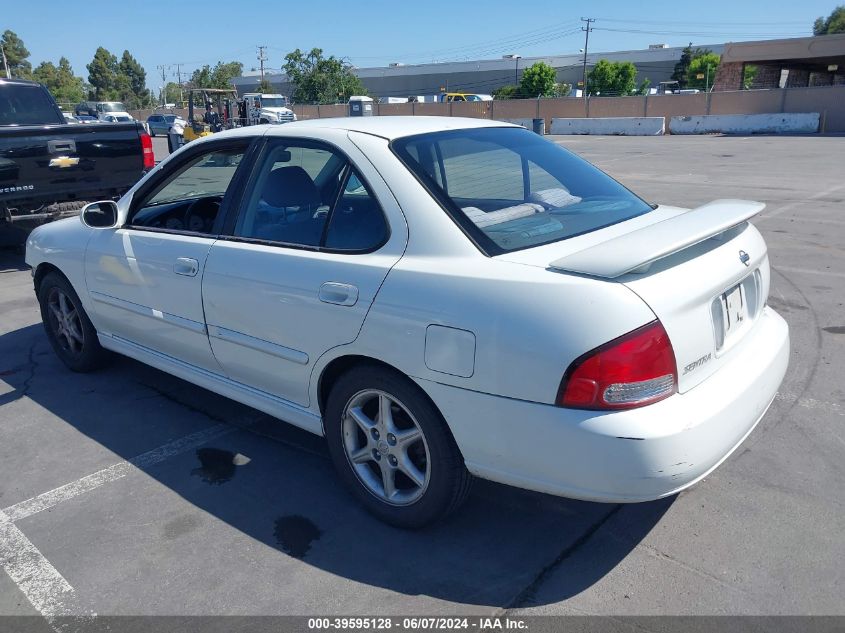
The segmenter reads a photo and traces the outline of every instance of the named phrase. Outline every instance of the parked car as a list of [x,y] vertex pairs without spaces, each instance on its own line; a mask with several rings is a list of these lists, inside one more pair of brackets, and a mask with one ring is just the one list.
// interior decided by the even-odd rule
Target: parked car
[[167,135],[174,123],[178,121],[178,124],[183,127],[186,123],[184,119],[174,114],[151,114],[147,120],[147,125],[150,135],[154,137],[158,134]]
[[99,121],[96,117],[88,115],[76,115],[75,117],[79,123],[95,123]]
[[70,215],[77,215],[86,202],[106,198],[118,198],[140,179],[154,164],[151,140],[140,123],[66,125],[67,121],[53,98],[44,86],[30,81],[0,79],[0,244],[23,244],[28,230],[35,225]]
[[70,113],[62,111],[62,115],[65,120],[66,123],[71,124],[78,124],[79,120]]
[[639,502],[675,494],[703,479],[739,446],[766,412],[783,378],[789,358],[788,326],[767,304],[770,276],[766,244],[750,220],[764,204],[723,199],[692,210],[649,204],[588,163],[528,130],[495,121],[431,117],[375,117],[318,120],[225,132],[190,143],[163,162],[120,200],[89,205],[80,219],[43,226],[30,236],[26,250],[48,338],[59,358],[73,371],[91,371],[116,351],[325,437],[339,477],[373,514],[397,526],[420,527],[455,509],[466,496],[472,475],[551,494],[603,502]]
[[103,101],[97,102],[86,101],[76,105],[73,112],[77,115],[86,115],[93,116],[102,121],[116,122],[108,118],[113,117],[122,122],[127,120],[134,121],[134,118],[129,115],[125,105],[121,102],[107,102]]
[[469,102],[488,101],[492,101],[493,99],[492,95],[486,94],[464,93],[444,93],[440,95],[440,101],[445,102],[461,102],[465,101]]
[[103,114],[99,119],[100,122],[109,123],[120,123],[131,122],[135,120],[129,115],[111,114]]

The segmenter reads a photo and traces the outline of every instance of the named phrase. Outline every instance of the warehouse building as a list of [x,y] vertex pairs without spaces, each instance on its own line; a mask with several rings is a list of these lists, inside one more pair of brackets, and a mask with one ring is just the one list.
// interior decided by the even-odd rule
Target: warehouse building
[[[397,63],[382,67],[359,68],[353,69],[370,94],[377,97],[406,97],[420,95],[434,95],[444,92],[491,93],[497,88],[518,83],[524,69],[539,61],[549,64],[557,70],[557,81],[577,86],[583,75],[583,53],[566,55],[523,57],[516,54],[495,59],[406,65]],[[589,53],[587,57],[588,72],[600,59],[634,62],[638,71],[637,83],[649,78],[653,86],[670,79],[675,65],[681,56],[684,47],[669,47],[655,45],[644,50]],[[233,80],[239,94],[257,90],[260,80],[258,72],[249,72]],[[287,95],[292,94],[292,87],[284,74],[264,73],[274,90]],[[724,44],[700,45],[720,55],[723,51]]]

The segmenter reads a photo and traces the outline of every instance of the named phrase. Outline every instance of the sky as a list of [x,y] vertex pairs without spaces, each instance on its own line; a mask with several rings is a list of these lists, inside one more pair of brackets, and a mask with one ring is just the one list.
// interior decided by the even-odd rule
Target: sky
[[578,3],[561,0],[450,0],[426,0],[417,3],[406,0],[328,0],[314,1],[290,0],[250,3],[233,0],[119,2],[96,5],[40,0],[1,0],[0,31],[10,29],[20,36],[29,50],[33,66],[67,56],[76,74],[87,79],[86,67],[98,46],[103,46],[119,57],[127,48],[147,70],[147,85],[157,92],[162,83],[160,66],[165,66],[165,81],[174,81],[180,63],[183,81],[195,68],[220,61],[242,61],[246,70],[258,66],[257,45],[264,45],[268,69],[279,70],[288,51],[318,47],[359,67],[384,66],[392,62],[414,63],[498,58],[505,54],[518,54],[524,57],[576,53],[584,46],[581,17],[595,18],[589,44],[589,52],[643,49],[656,42],[678,47],[691,42],[697,45],[810,35],[814,18],[828,15],[840,0],[767,1],[749,0],[668,1],[594,0]]

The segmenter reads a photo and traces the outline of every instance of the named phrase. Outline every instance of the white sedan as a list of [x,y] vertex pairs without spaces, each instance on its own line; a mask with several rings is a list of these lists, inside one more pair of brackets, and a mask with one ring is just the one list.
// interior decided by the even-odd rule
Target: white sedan
[[459,506],[474,476],[562,496],[606,502],[639,502],[672,495],[703,479],[740,445],[768,409],[785,374],[789,355],[788,326],[767,304],[770,276],[766,244],[750,221],[763,204],[723,199],[692,210],[647,203],[599,170],[557,145],[521,128],[493,121],[432,117],[379,117],[320,120],[233,130],[191,143],[160,164],[119,201],[89,204],[80,217],[42,226],[29,237],[27,253],[48,338],[59,357],[73,371],[99,368],[110,351],[123,354],[325,437],[337,472],[356,497],[375,515],[397,526],[422,527]]

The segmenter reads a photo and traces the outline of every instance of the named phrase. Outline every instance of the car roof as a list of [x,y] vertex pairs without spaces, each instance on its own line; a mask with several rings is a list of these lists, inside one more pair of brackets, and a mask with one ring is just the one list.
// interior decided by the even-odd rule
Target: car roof
[[398,138],[420,134],[450,130],[492,127],[519,127],[502,121],[473,118],[433,116],[377,116],[373,117],[351,117],[312,119],[288,123],[277,127],[282,135],[285,129],[302,128],[321,128],[360,132],[382,137],[391,140]]

